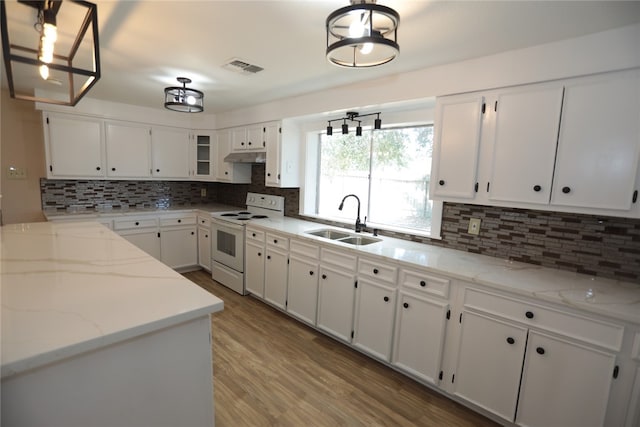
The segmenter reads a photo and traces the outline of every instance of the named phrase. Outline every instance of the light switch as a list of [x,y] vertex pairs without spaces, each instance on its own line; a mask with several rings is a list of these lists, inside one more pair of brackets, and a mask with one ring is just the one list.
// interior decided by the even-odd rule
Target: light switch
[[468,234],[478,235],[480,230],[481,220],[480,218],[470,218],[468,229]]

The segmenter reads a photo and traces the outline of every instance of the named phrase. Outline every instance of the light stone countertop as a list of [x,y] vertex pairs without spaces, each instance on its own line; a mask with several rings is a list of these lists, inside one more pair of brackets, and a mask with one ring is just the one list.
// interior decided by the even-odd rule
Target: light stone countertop
[[355,246],[310,235],[305,232],[327,228],[345,231],[344,229],[298,219],[285,217],[281,219],[271,218],[251,221],[250,226],[256,226],[277,232],[282,232],[323,244],[331,244],[361,256],[372,255],[385,257],[405,266],[419,266],[430,271],[470,283],[474,283],[528,297],[575,308],[614,319],[640,325],[640,285],[633,283],[597,277],[481,255],[378,235],[383,241],[363,246]]
[[47,209],[43,209],[43,214],[47,220],[63,219],[68,220],[91,220],[97,218],[113,218],[125,215],[172,213],[178,213],[199,211],[210,214],[214,212],[235,211],[242,209],[241,207],[217,203],[211,203],[209,204],[200,204],[176,206],[165,208],[158,208],[154,207],[144,208],[139,208],[135,207],[131,208],[99,209],[70,209],[67,211],[62,211]]
[[37,367],[223,310],[223,301],[193,283],[105,227],[94,222],[44,222],[38,223],[8,225],[0,228],[1,332],[1,374],[3,378]]

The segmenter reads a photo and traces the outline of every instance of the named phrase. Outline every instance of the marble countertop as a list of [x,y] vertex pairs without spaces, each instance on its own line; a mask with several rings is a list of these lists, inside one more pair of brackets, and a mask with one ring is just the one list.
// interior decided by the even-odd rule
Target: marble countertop
[[93,222],[9,224],[0,228],[1,332],[1,374],[3,378],[56,361],[219,311],[223,310],[223,301],[193,283],[133,245],[104,226]]
[[43,214],[47,220],[63,219],[76,220],[100,218],[107,218],[125,215],[142,214],[174,213],[181,212],[186,212],[201,211],[209,214],[214,212],[233,211],[241,209],[240,207],[217,203],[212,203],[208,204],[201,204],[174,206],[165,208],[147,207],[114,208],[106,209],[93,209],[71,208],[64,211],[49,209],[44,209]]
[[344,231],[343,229],[308,221],[285,217],[281,219],[271,218],[251,221],[250,225],[285,233],[320,243],[334,245],[362,256],[371,255],[381,256],[405,266],[419,266],[427,270],[470,283],[474,283],[509,292],[583,310],[613,319],[640,325],[640,285],[632,283],[597,277],[481,255],[383,236],[378,236],[383,241],[363,246],[355,246],[310,235],[306,231],[329,228]]

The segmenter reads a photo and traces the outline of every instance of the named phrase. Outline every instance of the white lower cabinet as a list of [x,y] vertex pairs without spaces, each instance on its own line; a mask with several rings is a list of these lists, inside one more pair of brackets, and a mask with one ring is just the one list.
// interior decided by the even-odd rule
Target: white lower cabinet
[[197,239],[196,232],[198,228],[194,225],[187,227],[174,227],[161,229],[161,261],[170,267],[175,269],[189,267],[197,265]]
[[400,291],[398,297],[395,332],[395,339],[392,363],[399,368],[416,377],[429,383],[438,384],[441,368],[445,336],[447,315],[449,305],[445,302],[403,291]]
[[287,301],[287,312],[291,315],[307,323],[314,325],[316,324],[317,305],[318,299],[318,260],[319,248],[315,245],[308,244],[291,238],[290,244],[288,278]]
[[158,228],[158,222],[157,218],[143,217],[124,217],[114,220],[114,231],[127,240],[156,259],[161,260],[161,255],[160,234]]
[[516,419],[517,424],[525,426],[602,426],[604,423],[616,359],[613,354],[530,330],[528,340]]
[[246,291],[257,297],[264,298],[265,268],[265,232],[248,227],[246,233],[245,256],[245,287]]
[[343,251],[321,247],[320,264],[320,273],[318,297],[318,304],[317,327],[339,339],[351,343],[352,335],[355,291],[356,269],[356,256]]
[[281,236],[267,233],[266,248],[264,287],[264,299],[275,306],[283,310],[286,308],[287,294],[288,247],[289,243],[288,238]]
[[198,215],[198,240],[197,248],[198,254],[198,265],[208,271],[211,271],[211,249],[212,241],[211,237],[210,218]]
[[524,426],[604,426],[612,383],[617,375],[616,354],[622,344],[623,326],[567,313],[534,304],[468,288],[465,293],[457,367],[453,379],[454,394],[508,421]]
[[384,361],[390,361],[395,308],[396,289],[364,279],[359,279],[357,284],[353,342],[354,346]]

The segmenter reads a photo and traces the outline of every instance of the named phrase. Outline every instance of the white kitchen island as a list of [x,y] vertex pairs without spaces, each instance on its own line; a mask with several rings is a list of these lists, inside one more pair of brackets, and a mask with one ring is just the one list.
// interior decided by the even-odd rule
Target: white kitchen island
[[213,381],[210,314],[223,310],[223,302],[98,223],[41,223],[10,225],[0,228],[1,259],[1,420],[3,426],[111,426],[210,426],[214,425]]

